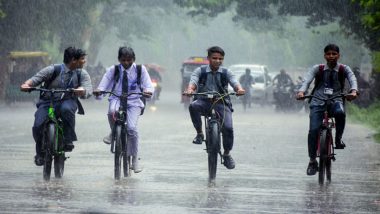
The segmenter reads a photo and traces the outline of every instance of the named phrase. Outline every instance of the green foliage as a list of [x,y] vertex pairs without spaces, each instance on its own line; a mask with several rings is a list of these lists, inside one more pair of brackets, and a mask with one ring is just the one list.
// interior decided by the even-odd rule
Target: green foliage
[[380,134],[380,101],[377,101],[369,107],[367,108],[360,108],[354,105],[347,105],[347,110],[350,117],[351,118],[356,121],[366,124],[373,128]]

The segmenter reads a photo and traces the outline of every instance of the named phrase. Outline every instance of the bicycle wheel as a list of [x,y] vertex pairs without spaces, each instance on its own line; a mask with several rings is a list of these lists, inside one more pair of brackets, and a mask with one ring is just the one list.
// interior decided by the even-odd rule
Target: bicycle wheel
[[45,181],[49,181],[50,180],[52,161],[52,154],[55,140],[56,136],[55,127],[54,123],[48,123],[46,127],[45,134],[43,142],[44,146],[45,158],[43,169],[43,177]]
[[330,129],[327,133],[327,151],[326,166],[326,177],[328,182],[331,182],[331,176],[332,172],[331,167],[332,165],[333,141],[331,130]]
[[207,143],[208,161],[209,181],[215,180],[216,176],[217,166],[217,156],[220,149],[220,136],[218,124],[216,121],[213,121],[209,123],[209,137]]
[[117,180],[119,180],[121,175],[121,168],[122,150],[122,139],[121,126],[119,125],[118,124],[115,130],[116,139],[115,142],[115,151],[114,156],[115,154],[114,161],[114,178]]
[[319,145],[319,183],[321,184],[325,183],[324,182],[326,171],[326,166],[328,159],[328,133],[326,129],[325,129],[321,131],[321,133]]
[[54,157],[54,167],[55,177],[58,178],[62,178],[64,171],[64,167],[65,159],[66,159],[64,154],[60,154],[55,156]]
[[131,157],[127,155],[127,146],[128,142],[126,138],[126,134],[124,133],[123,132],[123,136],[122,140],[126,143],[123,143],[123,167],[124,177],[129,177],[131,174]]

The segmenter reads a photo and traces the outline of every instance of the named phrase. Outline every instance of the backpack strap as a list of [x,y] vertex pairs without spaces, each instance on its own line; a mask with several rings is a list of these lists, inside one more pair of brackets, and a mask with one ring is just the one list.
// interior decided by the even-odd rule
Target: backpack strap
[[198,85],[200,85],[204,86],[206,83],[207,79],[206,66],[201,66],[201,73],[198,81]]
[[54,70],[52,75],[49,79],[45,80],[42,87],[47,89],[53,81],[54,81],[61,71],[61,64],[54,64]]
[[120,76],[120,72],[119,65],[115,65],[114,68],[114,83],[112,87],[111,91],[114,91],[116,85],[119,80]]
[[142,66],[143,65],[140,64],[136,65],[137,71],[137,83],[140,87],[141,93],[143,90],[142,91],[141,80],[142,70]]
[[345,85],[345,68],[343,64],[340,64],[338,70],[338,79],[340,83],[341,87],[341,92],[343,92]]

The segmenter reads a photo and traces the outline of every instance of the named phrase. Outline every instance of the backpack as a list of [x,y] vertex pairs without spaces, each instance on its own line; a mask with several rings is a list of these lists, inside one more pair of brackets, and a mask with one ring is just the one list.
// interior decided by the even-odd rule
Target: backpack
[[[315,75],[314,87],[311,93],[311,94],[315,94],[314,93],[319,84],[322,82],[323,78],[324,68],[324,64],[320,64],[319,66],[319,70],[316,76]],[[340,64],[338,70],[338,79],[340,83],[341,87],[341,91],[343,92],[345,83],[345,76],[344,72],[345,70],[343,64]]]
[[[227,93],[228,91],[228,86],[227,71],[229,71],[225,68],[222,68],[222,72],[220,78],[220,82],[217,82],[218,92],[221,93]],[[201,66],[201,73],[198,82],[198,86],[199,84],[198,90],[204,87],[206,83],[207,79],[207,75],[208,77],[206,70],[207,66]],[[229,96],[226,96],[224,99],[225,102],[228,107],[230,108],[231,112],[233,112],[232,103]]]
[[[114,83],[111,91],[114,91],[116,85],[120,78],[120,72],[119,65],[115,65],[114,68],[115,69],[114,74]],[[140,87],[140,91],[142,92],[143,90],[141,86],[141,80],[142,66],[140,65],[136,65],[137,71],[137,83]],[[142,96],[141,95],[140,100],[143,102],[144,106],[141,110],[140,115],[143,115],[145,108],[146,102],[146,98]]]
[[[47,80],[46,80],[43,82],[41,87],[47,89],[53,81],[54,81],[61,71],[61,64],[54,64],[54,70],[52,76]],[[78,107],[78,114],[83,115],[85,114],[84,109],[81,103],[77,97],[76,96],[76,100]],[[78,85],[80,85],[81,79],[81,70],[76,70],[80,72],[76,72],[77,75]],[[41,92],[40,94],[40,98],[41,98],[43,94]]]

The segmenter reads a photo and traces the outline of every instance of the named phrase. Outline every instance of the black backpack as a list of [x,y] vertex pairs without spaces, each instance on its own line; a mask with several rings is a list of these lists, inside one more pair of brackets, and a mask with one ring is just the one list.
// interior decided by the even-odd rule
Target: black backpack
[[[219,94],[220,93],[228,93],[228,86],[227,71],[229,71],[225,68],[222,68],[222,72],[220,78],[220,83],[218,82],[217,84]],[[207,75],[208,77],[206,70],[207,66],[201,66],[201,73],[198,82],[198,86],[199,84],[198,90],[204,87],[206,83],[207,79]],[[233,112],[232,103],[229,96],[226,96],[224,99],[226,103],[226,105],[230,108],[231,112]]]
[[[114,74],[114,83],[112,89],[113,92],[114,90],[116,85],[120,78],[120,72],[119,65],[115,65],[114,68],[115,69]],[[137,71],[137,84],[139,85],[141,93],[143,90],[141,86],[141,80],[142,66],[140,65],[136,65]],[[146,98],[142,96],[141,95],[140,99],[144,104],[144,106],[141,111],[140,115],[143,115],[145,108],[146,102]]]
[[[54,71],[51,77],[43,82],[41,87],[47,89],[53,81],[54,81],[61,71],[61,64],[54,64]],[[78,107],[78,114],[83,115],[85,114],[84,109],[81,103],[77,97],[76,96],[76,100]],[[81,70],[77,70],[76,75],[77,73],[78,86],[80,86],[81,78]],[[40,94],[40,99],[42,96],[42,94]]]
[[[311,93],[311,94],[315,94],[314,93],[316,89],[322,81],[323,79],[324,68],[324,64],[320,64],[319,66],[319,70],[316,76],[315,75],[314,87]],[[344,66],[341,64],[340,63],[338,70],[338,79],[340,83],[341,86],[341,90],[343,93],[345,82]]]

